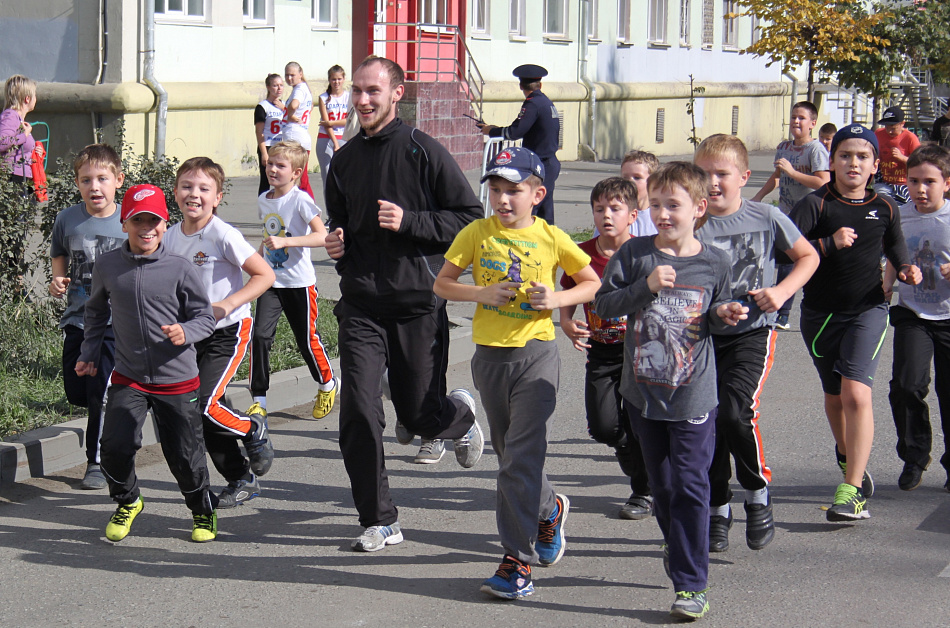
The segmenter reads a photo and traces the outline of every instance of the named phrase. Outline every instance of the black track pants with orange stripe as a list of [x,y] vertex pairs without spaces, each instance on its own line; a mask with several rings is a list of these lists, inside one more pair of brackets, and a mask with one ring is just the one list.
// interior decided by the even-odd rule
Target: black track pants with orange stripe
[[239,441],[251,430],[251,422],[247,417],[227,406],[224,397],[227,388],[245,357],[250,340],[253,326],[252,319],[248,317],[233,325],[215,330],[212,335],[196,344],[200,383],[200,399],[206,448],[216,469],[229,482],[241,479],[249,469],[249,463],[241,451]]
[[769,326],[733,336],[713,335],[713,341],[716,357],[719,406],[716,428],[716,447],[710,471],[710,506],[717,507],[728,503],[732,500],[730,455],[735,459],[736,478],[745,490],[758,490],[767,486],[771,479],[771,471],[765,461],[762,439],[758,424],[760,396],[774,360],[776,332]]
[[327,353],[317,329],[318,306],[317,301],[318,294],[315,286],[296,288],[270,288],[257,299],[251,357],[251,368],[250,387],[252,396],[264,396],[269,388],[270,372],[270,362],[269,357],[281,311],[285,315],[294,335],[299,350],[309,369],[314,381],[324,384],[332,380],[333,373]]

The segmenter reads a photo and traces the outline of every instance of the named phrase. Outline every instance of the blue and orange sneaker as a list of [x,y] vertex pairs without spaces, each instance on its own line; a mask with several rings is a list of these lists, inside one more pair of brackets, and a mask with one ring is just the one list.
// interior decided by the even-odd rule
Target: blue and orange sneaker
[[504,599],[517,599],[525,597],[533,593],[534,589],[531,577],[531,570],[529,565],[525,564],[511,556],[506,554],[494,575],[482,583],[481,591]]
[[535,549],[539,557],[539,565],[547,567],[555,564],[562,558],[566,545],[564,534],[564,527],[570,508],[570,503],[566,495],[556,494],[556,506],[549,519],[540,521],[537,541],[535,545]]

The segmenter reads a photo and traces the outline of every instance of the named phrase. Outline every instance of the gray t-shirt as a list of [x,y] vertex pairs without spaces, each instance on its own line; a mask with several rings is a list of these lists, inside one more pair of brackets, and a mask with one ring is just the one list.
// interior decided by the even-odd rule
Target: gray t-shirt
[[[699,254],[688,257],[675,257],[659,251],[654,245],[654,235],[630,239],[613,255],[605,268],[602,285],[595,298],[595,306],[599,315],[613,318],[628,315],[628,325],[624,343],[624,362],[620,390],[626,400],[652,420],[680,421],[704,416],[717,405],[715,359],[710,336],[710,324],[721,324],[713,310],[729,300],[730,266],[726,253],[704,244]],[[675,287],[652,294],[647,284],[647,278],[656,266],[671,265],[676,272]]]
[[950,201],[945,200],[944,205],[934,213],[926,214],[918,212],[913,201],[900,207],[900,221],[911,262],[920,268],[922,275],[921,284],[914,286],[898,283],[899,304],[913,311],[920,318],[930,320],[941,320],[950,319],[950,283],[942,277],[939,266],[950,262]]
[[743,200],[739,210],[727,216],[709,214],[707,222],[696,234],[699,239],[725,252],[730,260],[732,272],[731,298],[750,307],[747,319],[734,326],[715,327],[714,333],[724,335],[737,335],[775,323],[776,313],[767,314],[761,311],[748,294],[749,290],[773,287],[776,282],[776,251],[788,251],[801,236],[794,223],[776,207],[767,204]]
[[[776,149],[775,160],[783,158],[787,159],[796,171],[806,174],[813,175],[819,172],[829,170],[829,156],[828,152],[818,139],[814,139],[803,145],[797,146],[790,140],[781,142]],[[780,176],[779,187],[779,207],[786,216],[802,198],[815,190],[797,182],[783,171]]]
[[85,203],[81,202],[58,213],[55,219],[52,233],[50,251],[51,257],[67,257],[67,276],[70,280],[66,295],[67,305],[59,325],[61,329],[69,325],[83,328],[84,307],[91,290],[92,273],[94,264],[100,254],[120,247],[127,238],[120,221],[121,207],[117,202],[115,212],[110,216],[103,218],[93,217],[86,211]]

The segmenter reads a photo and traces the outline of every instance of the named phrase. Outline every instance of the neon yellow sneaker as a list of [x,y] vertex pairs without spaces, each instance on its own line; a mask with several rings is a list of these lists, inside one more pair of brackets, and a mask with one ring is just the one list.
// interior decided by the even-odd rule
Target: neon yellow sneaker
[[193,514],[193,524],[192,541],[201,543],[212,541],[217,537],[217,515],[215,510],[209,515]]
[[254,402],[248,409],[245,413],[246,416],[251,417],[253,416],[258,418],[263,419],[267,417],[267,411],[258,402]]
[[318,419],[325,418],[332,410],[334,406],[336,396],[340,386],[340,381],[338,377],[333,377],[334,387],[327,391],[319,390],[314,400],[314,404],[312,414],[313,418]]
[[107,525],[105,532],[107,539],[116,542],[123,540],[129,534],[133,520],[144,509],[144,500],[140,495],[137,500],[131,504],[119,505]]

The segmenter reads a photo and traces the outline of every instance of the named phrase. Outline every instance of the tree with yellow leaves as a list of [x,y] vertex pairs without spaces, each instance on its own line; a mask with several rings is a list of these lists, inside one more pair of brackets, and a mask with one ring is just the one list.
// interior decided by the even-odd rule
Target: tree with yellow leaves
[[744,9],[735,15],[752,15],[762,23],[760,39],[741,52],[770,57],[768,64],[781,63],[784,72],[807,63],[808,100],[814,101],[814,79],[816,71],[833,70],[850,61],[857,62],[865,55],[875,55],[891,42],[875,34],[875,26],[886,17],[886,13],[868,14],[860,0],[823,1],[819,0],[739,0],[737,4]]

